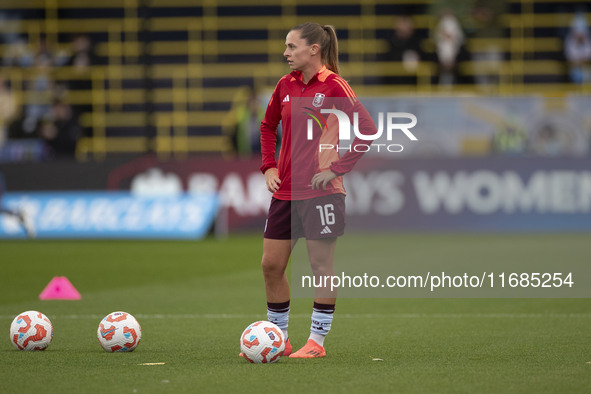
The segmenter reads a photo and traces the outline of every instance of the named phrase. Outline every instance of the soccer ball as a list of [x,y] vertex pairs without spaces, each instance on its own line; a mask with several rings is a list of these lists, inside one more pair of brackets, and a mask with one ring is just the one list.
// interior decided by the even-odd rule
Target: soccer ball
[[110,352],[132,352],[138,345],[141,338],[141,327],[135,318],[129,313],[119,311],[111,313],[102,319],[97,330],[98,341],[105,351]]
[[16,316],[11,325],[10,330],[10,339],[14,346],[19,350],[31,351],[32,350],[45,350],[51,342],[53,337],[53,329],[51,321],[42,313],[35,311],[27,311]]
[[258,321],[249,325],[242,334],[240,340],[240,345],[242,354],[245,359],[252,363],[272,363],[278,361],[285,349],[285,343],[281,329],[276,325],[267,321]]

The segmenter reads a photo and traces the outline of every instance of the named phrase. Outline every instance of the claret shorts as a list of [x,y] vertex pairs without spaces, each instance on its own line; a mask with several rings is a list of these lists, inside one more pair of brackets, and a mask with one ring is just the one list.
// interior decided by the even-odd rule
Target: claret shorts
[[308,239],[321,239],[338,237],[344,234],[345,222],[345,195],[338,193],[305,200],[280,200],[272,198],[264,233],[264,237],[270,239],[296,239],[304,237]]

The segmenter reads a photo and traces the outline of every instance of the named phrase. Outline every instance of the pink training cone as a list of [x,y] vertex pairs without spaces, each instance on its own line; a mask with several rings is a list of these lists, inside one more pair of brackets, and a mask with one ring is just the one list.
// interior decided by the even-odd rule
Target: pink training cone
[[68,279],[64,276],[60,277],[54,277],[44,289],[39,296],[40,300],[81,300],[81,295]]

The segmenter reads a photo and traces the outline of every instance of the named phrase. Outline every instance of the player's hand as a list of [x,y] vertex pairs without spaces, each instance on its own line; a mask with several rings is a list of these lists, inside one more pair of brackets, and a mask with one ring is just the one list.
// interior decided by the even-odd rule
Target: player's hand
[[336,174],[331,170],[327,170],[314,175],[311,182],[312,189],[317,190],[326,190],[326,186],[334,179],[339,175]]
[[270,192],[274,193],[279,189],[281,182],[277,168],[269,168],[264,174],[267,187],[267,188]]

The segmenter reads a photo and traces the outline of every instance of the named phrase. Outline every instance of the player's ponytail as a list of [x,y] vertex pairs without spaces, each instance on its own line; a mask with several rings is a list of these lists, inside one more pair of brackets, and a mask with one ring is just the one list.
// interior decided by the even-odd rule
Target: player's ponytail
[[330,25],[321,25],[309,22],[298,25],[291,29],[293,31],[300,31],[300,38],[306,40],[307,45],[319,44],[321,52],[322,63],[326,65],[327,68],[337,74],[339,74],[338,55],[338,42],[335,29]]
[[324,31],[328,34],[329,40],[326,46],[322,48],[322,56],[327,67],[330,70],[339,75],[338,52],[338,42],[335,29],[332,25],[324,25],[323,27]]

